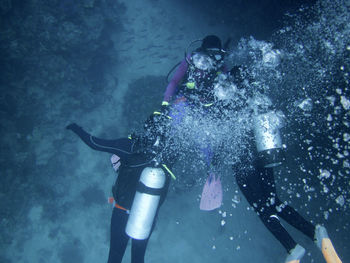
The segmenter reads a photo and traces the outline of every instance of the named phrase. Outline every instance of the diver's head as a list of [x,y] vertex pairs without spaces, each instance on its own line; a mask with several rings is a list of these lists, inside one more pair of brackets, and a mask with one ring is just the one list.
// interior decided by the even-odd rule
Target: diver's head
[[220,39],[218,36],[214,35],[209,35],[203,38],[200,48],[197,49],[198,52],[201,52],[207,55],[212,59],[217,62],[221,62],[224,58],[225,52],[222,48],[222,44]]
[[222,48],[222,46],[221,41],[219,37],[215,35],[207,35],[202,41],[202,43],[200,49],[203,51],[214,49],[221,50]]
[[[201,70],[210,71],[219,69],[223,64],[225,52],[222,48],[222,44],[220,38],[215,35],[208,35],[202,39],[196,40],[191,42],[187,48],[185,52],[185,57],[188,63]],[[201,46],[192,52],[191,59],[188,59],[188,51],[191,46],[195,43],[201,41]]]

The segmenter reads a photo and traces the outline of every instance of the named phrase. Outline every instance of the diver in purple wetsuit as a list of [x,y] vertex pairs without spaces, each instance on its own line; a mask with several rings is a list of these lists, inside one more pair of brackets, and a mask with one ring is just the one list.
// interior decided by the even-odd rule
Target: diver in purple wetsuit
[[[172,126],[180,125],[187,115],[194,111],[200,115],[206,116],[210,114],[214,117],[213,106],[217,103],[214,92],[214,85],[218,82],[219,76],[227,71],[224,62],[225,51],[222,47],[221,39],[214,35],[207,35],[201,42],[201,46],[190,54],[186,54],[166,88],[163,99],[161,112],[166,114],[172,118]],[[216,193],[210,194],[210,196],[216,196],[216,199],[207,199],[206,203],[202,197],[200,207],[203,210],[212,210],[221,206],[222,200],[222,192],[220,178],[215,176],[215,160],[216,155],[213,148],[208,139],[205,137],[199,139],[203,142],[199,147],[204,157],[208,173],[207,186],[212,182],[212,186],[217,185],[218,187]],[[201,197],[208,196],[205,190]],[[194,43],[193,41],[190,46]]]

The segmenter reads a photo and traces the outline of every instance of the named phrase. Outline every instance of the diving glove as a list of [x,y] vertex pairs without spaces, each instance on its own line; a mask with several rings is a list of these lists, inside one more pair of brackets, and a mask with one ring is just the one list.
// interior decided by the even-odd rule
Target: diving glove
[[165,101],[163,101],[161,107],[159,111],[156,111],[152,114],[159,115],[163,115],[169,118],[170,118],[169,113],[169,104],[170,106],[169,102]]
[[68,130],[71,130],[76,133],[78,132],[76,131],[82,130],[82,127],[81,127],[75,123],[72,123],[66,126],[67,131]]

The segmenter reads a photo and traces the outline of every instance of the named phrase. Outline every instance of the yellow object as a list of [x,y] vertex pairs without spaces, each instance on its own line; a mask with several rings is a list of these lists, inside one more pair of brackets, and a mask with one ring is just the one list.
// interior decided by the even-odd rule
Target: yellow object
[[171,175],[172,179],[176,180],[176,177],[175,176],[169,168],[164,164],[161,165],[165,168],[163,169],[167,169],[165,170]]
[[[153,114],[156,115],[162,115],[162,113],[157,111],[154,111]],[[164,114],[168,119],[172,119],[173,118],[169,116]]]
[[300,260],[293,260],[291,261],[285,263],[300,263]]
[[162,101],[162,106],[168,106],[169,104],[170,103],[166,101]]
[[327,263],[342,263],[342,262],[336,252],[330,239],[328,238],[323,238],[322,241],[322,252],[325,259]]
[[209,104],[204,104],[205,107],[209,107],[213,105],[213,103],[207,103]]
[[187,88],[190,89],[194,89],[195,87],[195,82],[187,82],[186,85]]

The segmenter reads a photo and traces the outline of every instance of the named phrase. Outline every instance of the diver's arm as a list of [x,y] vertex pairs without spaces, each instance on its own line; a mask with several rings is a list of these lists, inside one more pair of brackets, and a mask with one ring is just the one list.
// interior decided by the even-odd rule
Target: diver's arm
[[163,102],[169,102],[172,97],[176,92],[177,87],[180,82],[185,75],[188,68],[188,64],[185,58],[183,60],[177,69],[174,75],[168,85],[164,94]]
[[98,151],[106,152],[118,155],[122,160],[129,157],[132,153],[132,149],[133,143],[131,139],[125,138],[118,139],[114,140],[107,140],[98,138],[93,136],[88,133],[75,123],[73,123],[65,127],[69,130],[71,130],[80,137],[81,140],[83,141],[91,148]]

